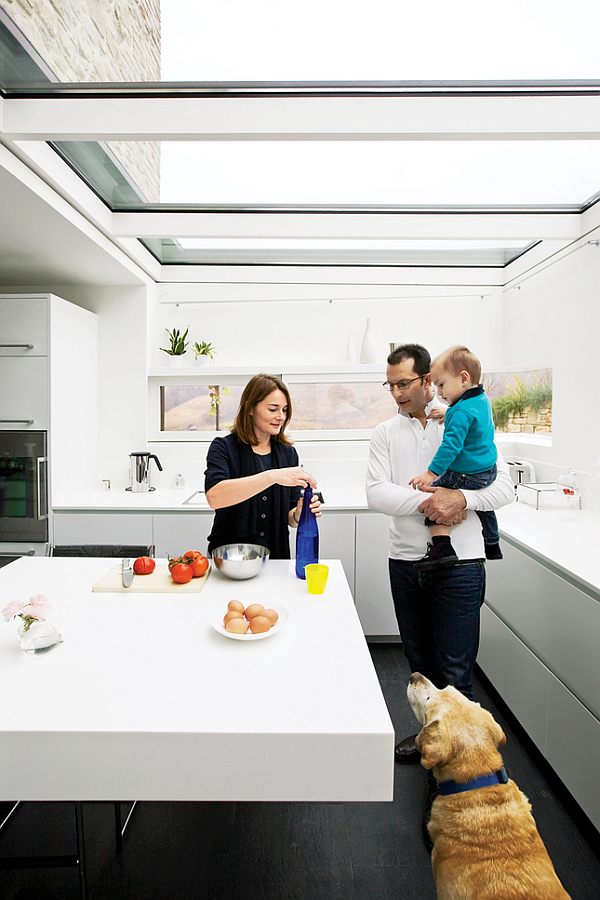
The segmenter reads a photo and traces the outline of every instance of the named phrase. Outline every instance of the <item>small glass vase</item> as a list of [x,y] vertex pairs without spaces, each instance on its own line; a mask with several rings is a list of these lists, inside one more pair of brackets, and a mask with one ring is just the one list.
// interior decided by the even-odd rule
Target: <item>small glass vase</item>
[[21,648],[24,652],[32,654],[46,652],[50,649],[58,644],[62,641],[61,635],[51,623],[46,620],[34,621],[26,632],[25,629],[25,623],[20,624],[17,631]]

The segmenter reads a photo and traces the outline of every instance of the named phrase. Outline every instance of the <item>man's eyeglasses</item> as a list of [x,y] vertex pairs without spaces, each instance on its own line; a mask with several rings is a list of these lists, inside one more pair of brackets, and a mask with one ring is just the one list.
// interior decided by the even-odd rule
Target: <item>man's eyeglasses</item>
[[418,376],[412,379],[405,379],[400,381],[396,383],[391,383],[387,381],[383,383],[383,386],[386,390],[391,392],[395,389],[402,391],[407,390],[413,382],[420,379],[422,380],[425,376],[425,375],[421,376]]

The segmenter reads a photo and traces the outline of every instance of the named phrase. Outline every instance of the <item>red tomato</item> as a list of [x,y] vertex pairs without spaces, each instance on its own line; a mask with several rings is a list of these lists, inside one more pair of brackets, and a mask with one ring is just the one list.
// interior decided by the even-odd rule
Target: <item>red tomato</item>
[[180,562],[175,562],[174,566],[170,566],[170,573],[174,582],[184,584],[192,580],[193,576],[193,572],[192,567]]
[[209,564],[207,559],[198,551],[187,551],[183,557],[183,561],[187,564],[192,566],[193,572],[193,577],[200,577],[204,575],[208,568]]
[[133,565],[133,569],[136,574],[141,575],[151,574],[155,568],[155,560],[149,557],[144,556],[136,559]]

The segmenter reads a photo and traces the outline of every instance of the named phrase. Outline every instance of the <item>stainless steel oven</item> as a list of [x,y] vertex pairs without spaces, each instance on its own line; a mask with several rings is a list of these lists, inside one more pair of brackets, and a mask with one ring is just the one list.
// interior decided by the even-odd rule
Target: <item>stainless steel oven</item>
[[0,431],[0,542],[29,542],[42,543],[48,541],[48,480],[47,431]]

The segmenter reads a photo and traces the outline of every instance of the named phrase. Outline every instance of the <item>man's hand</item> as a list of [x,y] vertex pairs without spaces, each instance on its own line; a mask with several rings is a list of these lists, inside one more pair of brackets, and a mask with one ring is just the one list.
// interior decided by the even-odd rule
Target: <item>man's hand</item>
[[425,489],[432,495],[419,505],[419,511],[438,524],[449,526],[460,524],[467,518],[466,501],[462,491],[433,486]]

